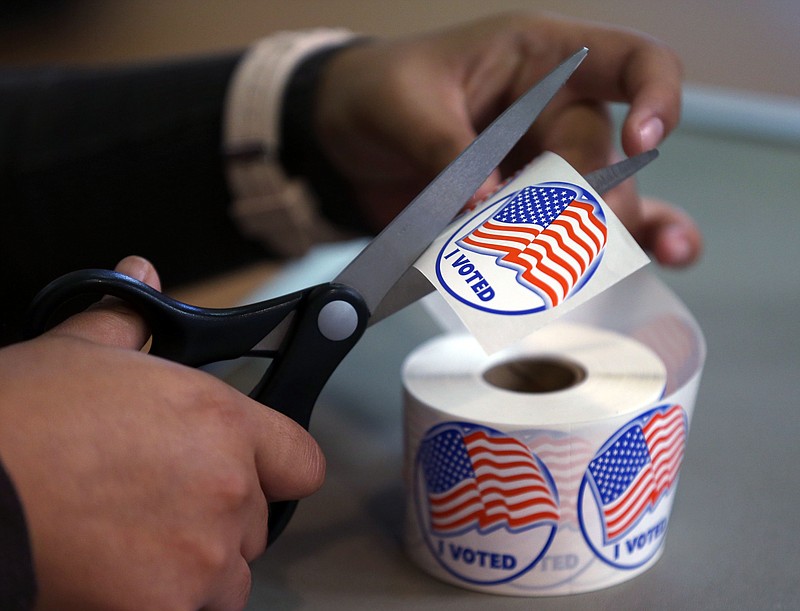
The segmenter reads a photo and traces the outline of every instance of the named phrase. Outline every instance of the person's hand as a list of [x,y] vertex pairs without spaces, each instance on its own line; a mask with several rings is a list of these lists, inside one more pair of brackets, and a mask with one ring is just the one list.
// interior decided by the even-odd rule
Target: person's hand
[[[267,501],[302,498],[319,488],[324,475],[324,458],[309,434],[291,420],[246,397],[208,374],[140,353],[147,334],[140,318],[112,299],[74,317],[39,338],[0,350],[0,454],[23,502],[30,531],[41,609],[242,609],[252,583],[248,563],[264,551],[267,539]],[[141,258],[127,258],[117,269],[158,287],[154,268]]]
[[[389,222],[412,198],[475,138],[501,111],[560,62],[583,46],[589,47],[589,55],[499,171],[476,194],[476,199],[490,194],[502,180],[546,149],[558,153],[583,174],[618,160],[606,102],[620,101],[631,104],[620,135],[624,152],[630,156],[657,146],[679,122],[682,67],[674,52],[656,41],[631,31],[544,15],[515,14],[486,19],[447,31],[396,41],[378,41],[352,47],[333,57],[321,78],[315,120],[322,148],[335,167],[352,183],[366,219],[377,229]],[[639,242],[663,264],[681,266],[695,261],[701,250],[701,234],[688,214],[669,204],[640,197],[632,180],[603,196]]]

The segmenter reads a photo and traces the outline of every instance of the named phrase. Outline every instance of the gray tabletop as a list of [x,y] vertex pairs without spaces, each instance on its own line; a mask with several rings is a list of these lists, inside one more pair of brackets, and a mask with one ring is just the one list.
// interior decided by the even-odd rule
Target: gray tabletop
[[[587,594],[531,600],[476,593],[438,582],[417,568],[405,557],[401,540],[403,519],[401,364],[406,355],[437,329],[418,304],[370,329],[327,385],[314,414],[312,430],[328,456],[328,477],[322,491],[299,505],[296,517],[273,548],[253,567],[254,583],[249,609],[424,609],[522,609],[800,609],[800,531],[797,525],[800,500],[800,403],[797,398],[800,369],[800,270],[800,141],[769,121],[770,106],[758,105],[720,124],[725,107],[740,109],[736,101],[712,98],[688,105],[684,127],[661,149],[662,157],[640,176],[644,191],[681,203],[698,219],[706,235],[706,255],[700,264],[686,272],[658,272],[695,314],[706,336],[708,352],[664,554],[651,570],[622,585]],[[290,281],[303,285],[342,255],[323,253],[287,271]],[[798,107],[781,107],[781,121],[793,120],[794,135],[800,122]],[[245,366],[228,375],[233,380],[253,374]],[[766,130],[753,129],[758,121],[767,121]],[[712,115],[702,115],[704,103]]]

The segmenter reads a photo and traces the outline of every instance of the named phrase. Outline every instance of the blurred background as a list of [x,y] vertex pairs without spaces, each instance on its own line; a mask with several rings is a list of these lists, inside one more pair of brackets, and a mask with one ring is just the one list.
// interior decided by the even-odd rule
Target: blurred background
[[130,0],[4,0],[0,15],[5,23],[0,38],[0,60],[4,63],[24,63],[60,60],[74,62],[115,61],[238,47],[274,30],[322,25],[345,26],[368,34],[397,35],[438,27],[500,11],[522,9],[549,10],[581,18],[599,20],[639,29],[667,42],[685,58],[687,82],[780,95],[800,97],[800,72],[797,67],[797,54],[800,47],[800,3],[795,0],[717,0],[711,3],[694,0],[605,0],[598,2],[587,0],[354,0]]
[[[392,36],[432,29],[504,10],[538,9],[635,28],[665,41],[683,57],[687,84],[682,125],[661,148],[661,157],[638,177],[644,191],[681,204],[698,220],[706,237],[706,252],[700,264],[682,273],[656,270],[695,313],[708,340],[709,351],[665,554],[653,570],[630,584],[586,597],[541,601],[541,609],[649,608],[774,609],[800,608],[800,531],[795,524],[800,496],[800,469],[795,468],[800,427],[797,411],[800,329],[796,321],[800,305],[800,204],[800,0],[601,0],[291,0],[7,0],[0,5],[0,64],[120,62],[237,48],[275,30],[341,25],[366,34]],[[399,376],[401,359],[424,338],[418,312],[375,327],[332,378],[315,419],[333,480],[316,499],[300,505],[297,528],[284,543],[297,554],[267,556],[256,569],[253,608],[353,608],[355,599],[386,610],[407,592],[438,609],[522,608],[505,599],[504,607],[419,577],[385,539],[399,526],[401,443]],[[315,258],[286,270],[296,286],[329,279],[334,274]],[[368,462],[356,460],[347,440],[371,441],[375,449]],[[355,557],[369,567],[363,572],[350,570]],[[352,526],[345,534],[337,515]],[[313,544],[301,538],[304,531],[313,534]],[[315,566],[314,557],[331,560]]]

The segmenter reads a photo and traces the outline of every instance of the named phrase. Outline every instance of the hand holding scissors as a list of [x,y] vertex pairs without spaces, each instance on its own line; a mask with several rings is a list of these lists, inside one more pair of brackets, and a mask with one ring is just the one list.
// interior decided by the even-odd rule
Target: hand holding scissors
[[[34,300],[26,333],[30,338],[43,332],[53,325],[62,307],[77,297],[112,295],[125,301],[147,320],[153,335],[151,353],[192,367],[248,355],[269,356],[273,361],[249,396],[285,414],[307,429],[316,398],[337,366],[362,336],[374,313],[395,284],[454,217],[529,128],[532,122],[586,55],[585,48],[568,59],[509,107],[332,281],[260,303],[225,309],[205,309],[175,301],[145,284],[118,273],[104,270],[84,270],[65,275],[47,286]],[[600,193],[610,188],[647,163],[654,155],[643,154],[585,177]],[[290,520],[296,501],[269,504],[269,541],[274,541]]]

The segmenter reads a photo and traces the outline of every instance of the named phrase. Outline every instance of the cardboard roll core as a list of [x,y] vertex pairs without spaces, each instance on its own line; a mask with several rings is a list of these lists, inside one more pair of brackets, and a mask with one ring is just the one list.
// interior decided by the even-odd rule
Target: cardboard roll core
[[579,363],[558,357],[536,357],[534,358],[519,358],[501,363],[490,368],[483,373],[483,378],[490,384],[499,388],[516,392],[536,394],[555,392],[574,387],[586,379],[587,372]]

